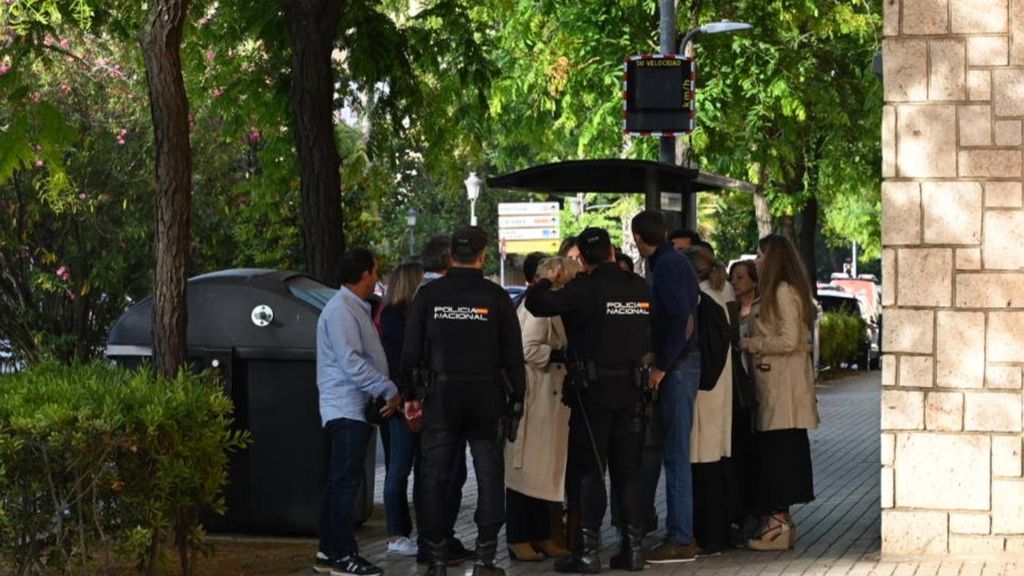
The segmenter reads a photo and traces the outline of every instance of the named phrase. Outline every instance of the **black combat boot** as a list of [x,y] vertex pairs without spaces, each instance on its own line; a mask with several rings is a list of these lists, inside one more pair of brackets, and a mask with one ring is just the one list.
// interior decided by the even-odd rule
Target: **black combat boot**
[[583,528],[579,543],[571,557],[557,560],[554,564],[555,571],[561,573],[599,574],[602,568],[599,553],[599,531]]
[[429,567],[425,576],[447,576],[447,565],[448,543],[446,538],[436,542],[427,540]]
[[642,546],[643,533],[642,529],[627,525],[621,532],[621,540],[619,552],[612,557],[609,562],[610,567],[617,570],[638,571],[643,571],[645,564]]
[[505,571],[494,564],[494,560],[496,553],[497,543],[496,539],[485,542],[477,540],[476,545],[476,559],[473,570],[472,576],[505,576]]

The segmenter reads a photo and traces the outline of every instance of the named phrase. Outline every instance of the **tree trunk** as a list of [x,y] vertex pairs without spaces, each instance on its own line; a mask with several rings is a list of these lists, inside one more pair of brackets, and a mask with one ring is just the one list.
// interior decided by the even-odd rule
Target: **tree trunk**
[[802,224],[799,233],[799,241],[798,248],[810,281],[813,287],[817,280],[816,265],[816,249],[815,242],[818,223],[818,202],[816,197],[812,196],[807,202],[803,208],[802,213]]
[[189,137],[189,110],[182,73],[180,51],[183,29],[189,5],[188,0],[150,0],[147,14],[139,36],[146,68],[156,147],[157,198],[155,255],[156,263],[153,315],[153,360],[158,373],[166,377],[174,377],[186,361],[187,302],[185,296],[189,249],[191,187],[191,151]]
[[335,141],[333,112],[334,80],[331,57],[344,0],[286,0],[284,4],[292,42],[291,99],[294,121],[294,134],[300,166],[304,250],[307,270],[315,277],[333,288],[341,285],[339,258],[345,248],[342,217],[340,169],[341,162]]
[[773,225],[769,202],[764,192],[765,180],[767,176],[763,163],[759,169],[758,180],[753,199],[758,230],[758,237],[763,238],[773,232]]
[[760,186],[758,186],[753,196],[754,205],[758,231],[758,237],[763,238],[773,232],[773,226],[769,203]]

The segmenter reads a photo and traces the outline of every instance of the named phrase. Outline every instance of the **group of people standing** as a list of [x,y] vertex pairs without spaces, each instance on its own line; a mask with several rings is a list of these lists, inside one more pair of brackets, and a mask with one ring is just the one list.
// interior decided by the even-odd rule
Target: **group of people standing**
[[[375,314],[365,301],[377,280],[377,268],[369,251],[354,249],[343,257],[343,287],[322,312],[318,327],[318,374],[322,420],[331,442],[331,462],[323,502],[320,545],[313,570],[338,576],[380,574],[382,570],[360,556],[352,531],[353,506],[372,423],[381,424],[387,456],[385,487],[389,555],[415,555],[429,566],[427,575],[446,576],[447,565],[474,558],[474,576],[505,574],[494,562],[499,531],[504,522],[510,558],[518,562],[555,558],[556,572],[597,573],[602,570],[600,531],[609,502],[604,475],[610,473],[613,520],[622,535],[617,552],[608,559],[610,568],[639,572],[648,563],[686,562],[738,543],[755,550],[783,550],[794,546],[796,529],[788,507],[814,499],[808,430],[818,424],[809,338],[814,312],[811,287],[792,242],[775,234],[760,240],[757,260],[737,263],[727,274],[709,246],[693,233],[668,233],[660,212],[643,211],[632,219],[632,234],[649,271],[645,281],[616,250],[606,230],[590,227],[564,246],[559,256],[529,255],[524,264],[529,290],[515,301],[482,274],[487,236],[477,227],[460,227],[449,240],[429,243],[420,261],[401,264],[392,275],[384,299]],[[701,298],[728,313],[732,350],[713,387],[701,386],[701,313]],[[465,444],[469,445],[477,480],[477,540],[471,553],[453,534],[466,475]],[[667,509],[664,540],[651,550],[643,548],[644,535],[656,528],[654,494],[664,467]],[[418,542],[410,540],[413,525],[406,493],[414,469],[413,504]]]

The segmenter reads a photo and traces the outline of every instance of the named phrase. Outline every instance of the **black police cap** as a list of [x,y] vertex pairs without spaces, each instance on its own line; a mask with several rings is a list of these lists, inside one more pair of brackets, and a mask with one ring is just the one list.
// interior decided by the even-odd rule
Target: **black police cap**
[[610,237],[607,231],[602,228],[591,227],[582,231],[577,238],[576,242],[581,251],[586,247],[597,247],[602,245],[609,246],[611,245]]
[[479,253],[486,247],[488,239],[488,235],[482,228],[475,226],[464,226],[455,231],[451,238],[452,247],[451,248],[452,253],[461,256],[472,256]]

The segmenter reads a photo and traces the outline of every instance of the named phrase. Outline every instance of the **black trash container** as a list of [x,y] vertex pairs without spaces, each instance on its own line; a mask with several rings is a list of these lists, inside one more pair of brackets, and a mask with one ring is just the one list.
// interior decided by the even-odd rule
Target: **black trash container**
[[[327,440],[321,426],[316,378],[316,325],[321,310],[336,291],[307,276],[298,273],[259,269],[233,269],[193,277],[187,283],[188,317],[187,343],[189,362],[197,368],[214,368],[222,377],[225,389],[235,404],[235,426],[251,431],[252,446],[232,456],[226,497],[227,515],[208,519],[207,525],[213,531],[276,535],[314,535],[318,532],[320,499],[327,468]],[[110,332],[106,354],[112,361],[135,368],[152,355],[151,298],[146,298],[122,315]],[[357,498],[355,516],[360,523],[370,516],[373,499],[377,433],[372,434],[366,456],[364,486]]]

